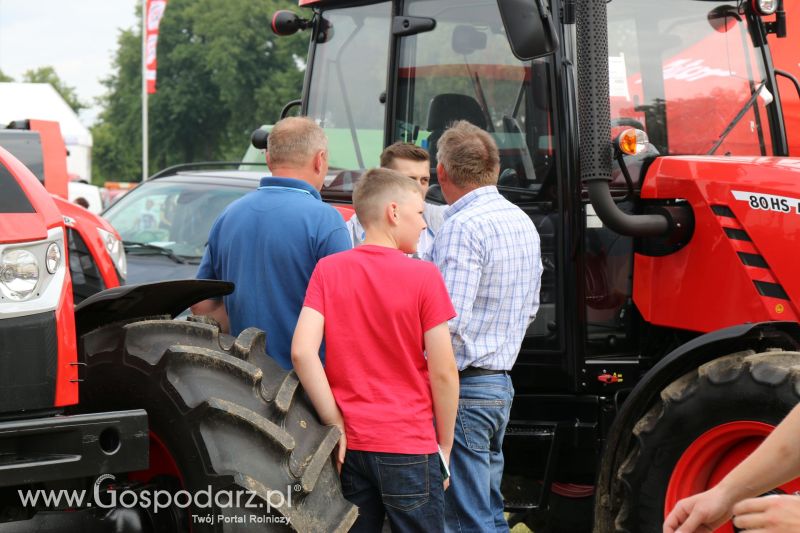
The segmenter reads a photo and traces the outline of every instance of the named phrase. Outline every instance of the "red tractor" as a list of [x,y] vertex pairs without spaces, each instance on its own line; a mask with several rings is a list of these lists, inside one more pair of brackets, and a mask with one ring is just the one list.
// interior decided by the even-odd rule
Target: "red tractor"
[[[0,532],[96,531],[139,532],[275,530],[346,531],[356,518],[356,508],[343,499],[330,453],[339,439],[338,430],[320,425],[295,376],[282,370],[264,351],[264,332],[250,328],[235,338],[221,334],[216,324],[196,318],[181,322],[171,319],[195,302],[231,292],[230,283],[187,280],[117,287],[118,237],[114,229],[81,208],[50,195],[35,174],[4,149],[0,148],[0,439]],[[80,294],[79,285],[93,294]],[[95,286],[86,282],[93,273]]]
[[[800,278],[794,268],[800,237],[800,160],[789,159],[785,116],[767,36],[783,37],[787,16],[780,1],[612,0],[425,0],[344,2],[304,0],[307,17],[280,11],[271,22],[276,34],[310,31],[310,47],[302,99],[291,103],[321,124],[331,141],[330,165],[341,172],[321,193],[329,201],[347,201],[360,169],[376,165],[381,148],[395,141],[413,142],[428,149],[435,164],[437,139],[452,121],[467,120],[491,133],[500,148],[501,166],[498,190],[532,217],[541,238],[544,269],[539,315],[528,331],[512,375],[516,396],[505,443],[505,507],[537,531],[659,533],[665,512],[679,499],[711,486],[751,451],[800,398]],[[787,492],[800,489],[796,481],[779,489]],[[438,200],[434,185],[428,201]]]

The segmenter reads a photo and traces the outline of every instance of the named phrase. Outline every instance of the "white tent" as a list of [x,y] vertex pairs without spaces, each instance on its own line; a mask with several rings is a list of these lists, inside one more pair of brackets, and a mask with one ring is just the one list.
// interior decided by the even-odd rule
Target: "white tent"
[[76,114],[50,84],[38,83],[0,83],[0,125],[4,126],[14,120],[33,119],[58,121],[67,148],[70,154],[67,160],[67,168],[69,173],[77,174],[81,179],[91,181],[91,159],[92,137],[88,129],[82,124]]

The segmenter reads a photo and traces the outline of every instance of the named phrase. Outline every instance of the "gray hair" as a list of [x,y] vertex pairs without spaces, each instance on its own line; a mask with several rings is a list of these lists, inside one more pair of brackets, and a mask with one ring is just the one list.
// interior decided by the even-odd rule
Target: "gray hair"
[[302,167],[319,151],[327,149],[327,139],[323,130],[311,119],[307,117],[287,117],[275,124],[269,134],[268,141],[268,150],[270,166],[279,166]]
[[442,135],[437,144],[437,158],[454,184],[459,187],[496,185],[500,166],[498,148],[493,138],[484,130],[466,121],[457,121]]

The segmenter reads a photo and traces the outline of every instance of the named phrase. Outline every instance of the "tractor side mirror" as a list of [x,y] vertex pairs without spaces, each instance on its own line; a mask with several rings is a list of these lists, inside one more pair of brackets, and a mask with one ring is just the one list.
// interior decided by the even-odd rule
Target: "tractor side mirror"
[[278,10],[273,16],[271,23],[271,28],[274,34],[281,36],[288,36],[293,34],[300,30],[304,30],[311,27],[312,21],[300,18],[298,15],[290,11],[284,10]]
[[716,32],[725,33],[736,27],[737,23],[742,22],[742,18],[738,13],[737,9],[732,6],[722,5],[714,8],[707,15],[707,19],[710,25]]
[[508,40],[514,55],[519,59],[524,61],[533,59],[551,54],[558,49],[558,39],[552,15],[543,4],[541,0],[498,0],[498,5]]
[[268,147],[268,141],[269,131],[259,128],[252,132],[251,137],[251,144],[257,149],[262,150],[266,150]]

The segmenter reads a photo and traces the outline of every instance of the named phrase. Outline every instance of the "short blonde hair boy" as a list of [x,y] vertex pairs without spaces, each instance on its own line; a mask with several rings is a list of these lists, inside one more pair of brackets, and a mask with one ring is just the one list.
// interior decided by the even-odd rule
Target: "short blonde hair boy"
[[417,182],[394,170],[383,168],[374,168],[369,170],[359,179],[354,188],[353,195],[354,208],[359,221],[365,228],[380,220],[383,208],[387,202],[394,201],[402,203],[402,193],[409,192],[423,195],[422,188]]

